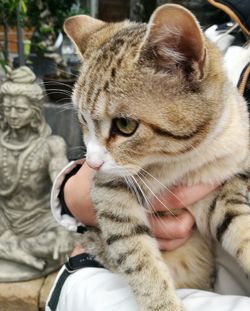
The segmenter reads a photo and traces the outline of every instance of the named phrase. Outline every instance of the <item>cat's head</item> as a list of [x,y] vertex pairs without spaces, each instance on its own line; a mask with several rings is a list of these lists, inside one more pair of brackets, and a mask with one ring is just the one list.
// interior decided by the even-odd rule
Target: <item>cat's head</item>
[[224,78],[221,72],[221,59],[219,53],[205,38],[195,17],[186,9],[177,5],[163,5],[154,12],[148,24],[139,24],[126,21],[119,23],[108,23],[86,16],[74,16],[65,21],[65,31],[75,44],[82,59],[82,69],[73,94],[73,100],[79,109],[79,116],[84,135],[84,139],[87,149],[87,162],[90,166],[103,172],[115,174],[126,174],[138,172],[140,168],[155,162],[170,161],[191,152],[201,144],[215,129],[223,107],[223,88]]

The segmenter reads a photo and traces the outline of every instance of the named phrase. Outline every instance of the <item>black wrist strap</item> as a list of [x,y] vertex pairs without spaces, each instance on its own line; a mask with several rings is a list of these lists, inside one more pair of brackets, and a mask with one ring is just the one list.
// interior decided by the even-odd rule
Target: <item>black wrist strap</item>
[[64,194],[64,189],[65,185],[69,178],[76,174],[81,167],[81,166],[79,163],[71,172],[66,175],[62,183],[59,194],[58,195],[59,200],[61,205],[61,215],[66,214],[72,217],[73,217],[72,213],[71,213],[66,204]]
[[56,311],[56,310],[62,289],[62,288],[67,278],[73,273],[82,268],[88,267],[103,268],[105,268],[99,262],[95,260],[95,257],[90,254],[86,253],[82,253],[80,254],[70,258],[69,259],[65,264],[65,269],[62,273],[58,279],[56,284],[55,285],[52,293],[50,298],[48,302],[48,307],[49,307],[51,311]]
[[[69,178],[76,174],[81,167],[83,165],[78,164],[77,166],[72,169],[72,171],[67,174],[64,179],[61,185],[60,192],[59,190],[58,198],[60,202],[61,208],[61,215],[68,215],[74,218],[67,205],[66,204],[64,194],[64,189],[65,185]],[[88,227],[86,226],[79,225],[76,232],[81,234],[85,233],[88,229]]]
[[88,253],[83,253],[69,258],[68,262],[65,263],[66,269],[71,273],[81,268],[88,267],[104,268],[103,264],[102,266],[98,261],[97,262],[94,256]]

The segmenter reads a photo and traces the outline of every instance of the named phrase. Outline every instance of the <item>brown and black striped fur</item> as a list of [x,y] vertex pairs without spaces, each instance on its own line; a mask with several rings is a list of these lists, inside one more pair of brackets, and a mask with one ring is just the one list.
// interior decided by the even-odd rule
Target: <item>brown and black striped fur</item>
[[[87,149],[87,161],[100,161],[96,154],[103,154],[103,164],[96,173],[91,195],[97,212],[100,231],[95,230],[85,235],[89,242],[86,247],[109,268],[125,275],[135,295],[140,310],[165,310],[169,311],[184,310],[174,291],[175,286],[179,287],[210,288],[214,270],[213,253],[214,240],[219,242],[225,250],[235,257],[246,273],[250,273],[250,210],[247,197],[249,161],[249,127],[246,103],[224,74],[221,55],[213,45],[204,37],[196,20],[190,12],[177,5],[165,5],[155,11],[148,25],[125,22],[110,24],[85,16],[72,17],[65,22],[65,30],[74,42],[82,59],[81,73],[74,91],[73,99],[78,108]],[[195,217],[198,229],[187,243],[176,251],[161,253],[149,227],[146,215],[151,200],[166,188],[177,184],[192,185],[203,182],[208,183],[221,182],[221,187],[198,203],[187,207]],[[112,128],[118,117],[136,121],[138,126],[132,135],[122,135]]]

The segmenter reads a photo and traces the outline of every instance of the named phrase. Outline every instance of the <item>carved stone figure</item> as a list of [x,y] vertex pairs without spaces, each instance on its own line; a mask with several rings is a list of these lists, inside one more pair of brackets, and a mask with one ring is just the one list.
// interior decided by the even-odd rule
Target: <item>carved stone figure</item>
[[0,86],[1,99],[0,110],[1,114],[0,125],[0,235],[0,282],[17,281],[35,278],[47,274],[51,271],[57,269],[65,258],[65,254],[73,248],[73,240],[71,234],[55,223],[50,210],[50,193],[53,180],[67,162],[65,153],[66,147],[64,141],[61,137],[52,135],[49,125],[45,122],[42,112],[42,103],[43,93],[41,88],[35,81],[36,77],[28,67],[21,67],[8,73],[7,80]]

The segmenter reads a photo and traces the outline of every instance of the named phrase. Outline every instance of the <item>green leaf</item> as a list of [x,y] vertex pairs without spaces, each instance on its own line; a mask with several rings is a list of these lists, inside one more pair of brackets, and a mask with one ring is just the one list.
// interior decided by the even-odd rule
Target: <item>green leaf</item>
[[27,12],[27,8],[26,4],[24,0],[21,0],[21,9],[23,14],[26,14]]
[[9,4],[10,6],[10,12],[13,13],[17,8],[19,1],[20,0],[10,0]]

